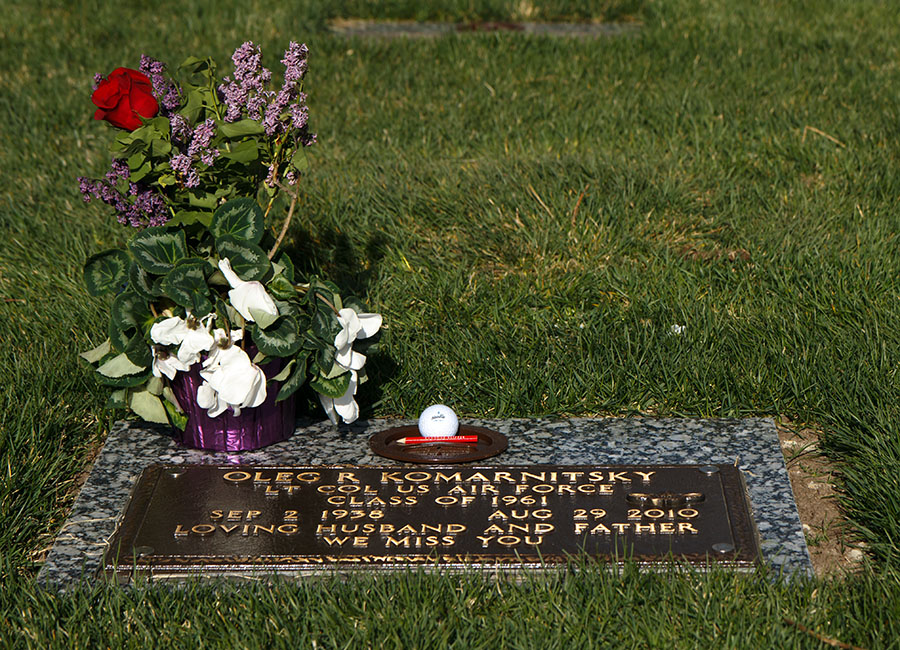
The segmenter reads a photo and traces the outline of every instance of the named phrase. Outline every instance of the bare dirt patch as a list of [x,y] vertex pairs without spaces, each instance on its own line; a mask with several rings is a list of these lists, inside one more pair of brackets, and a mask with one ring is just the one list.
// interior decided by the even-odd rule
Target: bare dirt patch
[[850,525],[840,510],[835,489],[836,479],[834,465],[820,452],[818,432],[814,429],[795,425],[786,418],[780,418],[776,424],[791,483],[815,573],[820,576],[857,570],[866,556],[859,544],[852,539]]

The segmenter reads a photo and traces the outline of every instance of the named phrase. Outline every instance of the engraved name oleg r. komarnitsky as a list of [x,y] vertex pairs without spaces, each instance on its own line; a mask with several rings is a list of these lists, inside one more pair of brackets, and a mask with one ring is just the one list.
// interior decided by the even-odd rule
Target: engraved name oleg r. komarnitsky
[[410,468],[358,466],[261,466],[153,465],[143,472],[105,558],[105,568],[125,576],[135,569],[163,577],[199,572],[212,575],[223,572],[320,571],[330,566],[397,568],[413,565],[516,567],[559,563],[581,554],[606,560],[628,557],[652,563],[672,557],[698,564],[713,560],[749,569],[760,557],[740,470],[731,466],[644,465],[640,466],[429,466]]

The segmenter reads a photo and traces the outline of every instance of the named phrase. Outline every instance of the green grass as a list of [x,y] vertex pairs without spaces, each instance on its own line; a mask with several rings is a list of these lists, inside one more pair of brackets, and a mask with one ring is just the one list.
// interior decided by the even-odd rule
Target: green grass
[[436,576],[414,571],[394,576],[365,576],[346,581],[326,577],[301,583],[252,584],[226,590],[196,584],[175,590],[138,588],[132,591],[95,587],[62,597],[37,591],[27,599],[0,597],[0,603],[11,600],[9,627],[0,630],[0,641],[6,646],[16,642],[32,647],[141,647],[148,642],[168,647],[387,648],[486,648],[561,649],[577,647],[722,648],[822,648],[821,637],[865,647],[897,647],[900,634],[900,584],[895,573],[877,578],[869,574],[837,582],[774,582],[760,576],[743,576],[717,571],[709,575],[641,574],[632,567],[617,575],[590,569],[577,569],[545,577],[531,577],[520,583],[474,575]]
[[[520,18],[529,4],[493,1],[288,3],[191,0],[128,8],[104,2],[0,2],[0,341],[0,608],[13,622],[0,639],[27,645],[146,645],[161,634],[183,645],[304,641],[321,645],[476,645],[588,645],[588,638],[625,646],[819,647],[820,642],[783,621],[784,617],[843,641],[878,648],[897,638],[898,581],[893,566],[900,542],[900,413],[897,407],[900,300],[898,131],[900,7],[876,1],[536,3],[541,20],[630,19],[644,23],[635,35],[609,40],[553,40],[510,34],[462,35],[436,40],[346,40],[323,32],[326,19],[343,16],[401,19],[498,20]],[[116,590],[100,586],[75,595],[50,596],[30,583],[74,496],[72,486],[109,428],[104,395],[75,354],[101,341],[104,301],[87,297],[79,272],[86,255],[122,242],[127,235],[99,205],[83,206],[73,177],[103,173],[109,133],[91,119],[90,80],[94,72],[136,64],[141,51],[175,63],[190,54],[214,56],[224,67],[233,48],[247,38],[262,43],[271,65],[291,38],[308,42],[312,52],[308,85],[312,126],[320,135],[290,245],[297,264],[359,291],[385,318],[382,352],[368,364],[372,378],[360,396],[369,416],[412,416],[430,402],[447,401],[466,415],[500,417],[552,414],[783,415],[820,427],[826,452],[842,466],[842,503],[875,563],[862,577],[788,585],[741,577],[610,577],[592,573],[521,585],[421,576],[220,591]],[[430,620],[414,603],[436,602],[443,616]],[[554,625],[565,614],[578,625]]]

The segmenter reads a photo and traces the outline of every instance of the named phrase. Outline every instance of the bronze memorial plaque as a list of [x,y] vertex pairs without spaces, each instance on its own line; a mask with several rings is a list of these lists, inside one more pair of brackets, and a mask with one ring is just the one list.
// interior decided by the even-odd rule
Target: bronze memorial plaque
[[161,579],[193,574],[216,575],[283,573],[303,574],[350,568],[395,569],[420,565],[453,568],[523,569],[562,563],[573,557],[586,556],[603,561],[620,561],[629,556],[642,563],[659,563],[671,558],[701,565],[712,562],[748,569],[759,560],[759,548],[741,473],[735,466],[650,465],[618,466],[422,466],[418,467],[154,465],[143,471],[104,560],[106,570],[128,580],[135,570]]

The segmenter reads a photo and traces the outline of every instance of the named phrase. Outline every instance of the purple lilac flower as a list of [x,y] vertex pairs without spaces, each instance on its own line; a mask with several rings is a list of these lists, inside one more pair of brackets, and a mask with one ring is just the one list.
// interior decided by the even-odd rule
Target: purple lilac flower
[[291,115],[293,128],[298,130],[303,129],[307,126],[308,120],[308,108],[305,104],[293,104],[290,108],[290,113]]
[[166,94],[162,96],[160,103],[165,110],[169,111],[173,111],[181,105],[182,101],[182,97],[181,92],[177,85],[173,83],[170,87]]
[[118,223],[138,228],[149,226],[162,225],[168,221],[169,215],[162,197],[152,190],[140,188],[136,183],[130,183],[128,195],[134,197],[134,202],[129,202],[123,194],[118,191],[114,185],[104,180],[95,180],[84,178],[78,178],[80,189],[86,202],[95,199],[99,199],[115,209]]
[[262,123],[265,129],[266,134],[270,136],[284,131],[284,125],[281,121],[281,115],[287,108],[293,98],[294,93],[286,85],[276,96],[273,102],[266,107],[265,116]]
[[193,156],[203,149],[208,148],[210,143],[216,132],[214,119],[210,118],[205,121],[201,124],[197,125],[193,131],[191,144],[189,145],[188,155]]
[[304,44],[300,45],[292,41],[289,45],[281,62],[285,67],[285,73],[284,77],[286,83],[296,83],[300,81],[306,73],[307,67],[308,47]]
[[218,88],[226,105],[225,121],[232,122],[239,120],[243,110],[247,111],[248,117],[255,120],[260,120],[262,108],[268,103],[271,91],[265,91],[265,84],[271,80],[271,72],[261,65],[261,51],[259,47],[248,41],[235,50],[232,57],[235,68],[233,78],[225,77],[222,84]]
[[268,169],[268,174],[264,182],[271,187],[274,187],[277,181],[277,165],[271,164]]
[[188,148],[187,155],[193,157],[199,155],[202,162],[207,166],[211,166],[220,153],[217,149],[212,148],[209,146],[216,133],[215,120],[209,119],[196,127],[193,132],[191,142]]
[[105,78],[101,73],[96,73],[93,78],[92,90],[96,91],[100,84]]
[[200,158],[202,163],[208,166],[212,166],[215,160],[220,154],[219,150],[215,149],[207,149],[201,154]]
[[293,186],[297,184],[298,180],[299,180],[294,170],[288,170],[285,175],[289,185]]
[[308,111],[305,105],[306,95],[299,90],[301,81],[306,72],[308,51],[307,45],[300,45],[292,41],[286,51],[282,62],[285,66],[284,82],[283,87],[266,109],[263,124],[266,134],[270,136],[289,131],[291,128],[301,130],[305,128],[308,120]]
[[166,64],[146,55],[141,55],[139,70],[150,78],[153,89],[153,93],[160,105],[161,110],[164,115],[168,115],[181,104],[181,92],[177,85],[165,76]]
[[116,184],[119,179],[128,179],[130,176],[130,169],[126,160],[115,158],[112,161],[110,169],[105,176],[108,182],[112,185]]
[[188,120],[183,116],[179,114],[173,114],[170,119],[170,125],[172,136],[174,140],[183,144],[188,142],[192,135],[192,131]]
[[192,168],[193,159],[189,156],[185,154],[180,153],[173,156],[170,160],[170,166],[181,178],[185,186],[191,188],[199,185],[199,175],[196,170]]
[[248,95],[247,90],[243,88],[235,82],[230,82],[226,76],[225,81],[229,83],[224,83],[218,87],[226,107],[225,122],[233,122],[238,120],[241,114],[242,107],[246,104]]
[[272,91],[264,91],[256,95],[249,97],[246,104],[247,114],[250,119],[256,120],[260,120],[263,110],[267,104],[267,99],[266,94]]
[[83,197],[84,202],[90,202],[92,198],[99,198],[99,192],[96,186],[97,182],[94,181],[85,177],[78,177],[77,179],[79,183],[79,190]]
[[[147,225],[152,226],[163,225],[168,219],[165,203],[157,193],[151,190],[146,190],[137,192],[134,204],[134,210],[139,222],[142,223],[146,220]],[[135,225],[133,219],[131,225]]]

